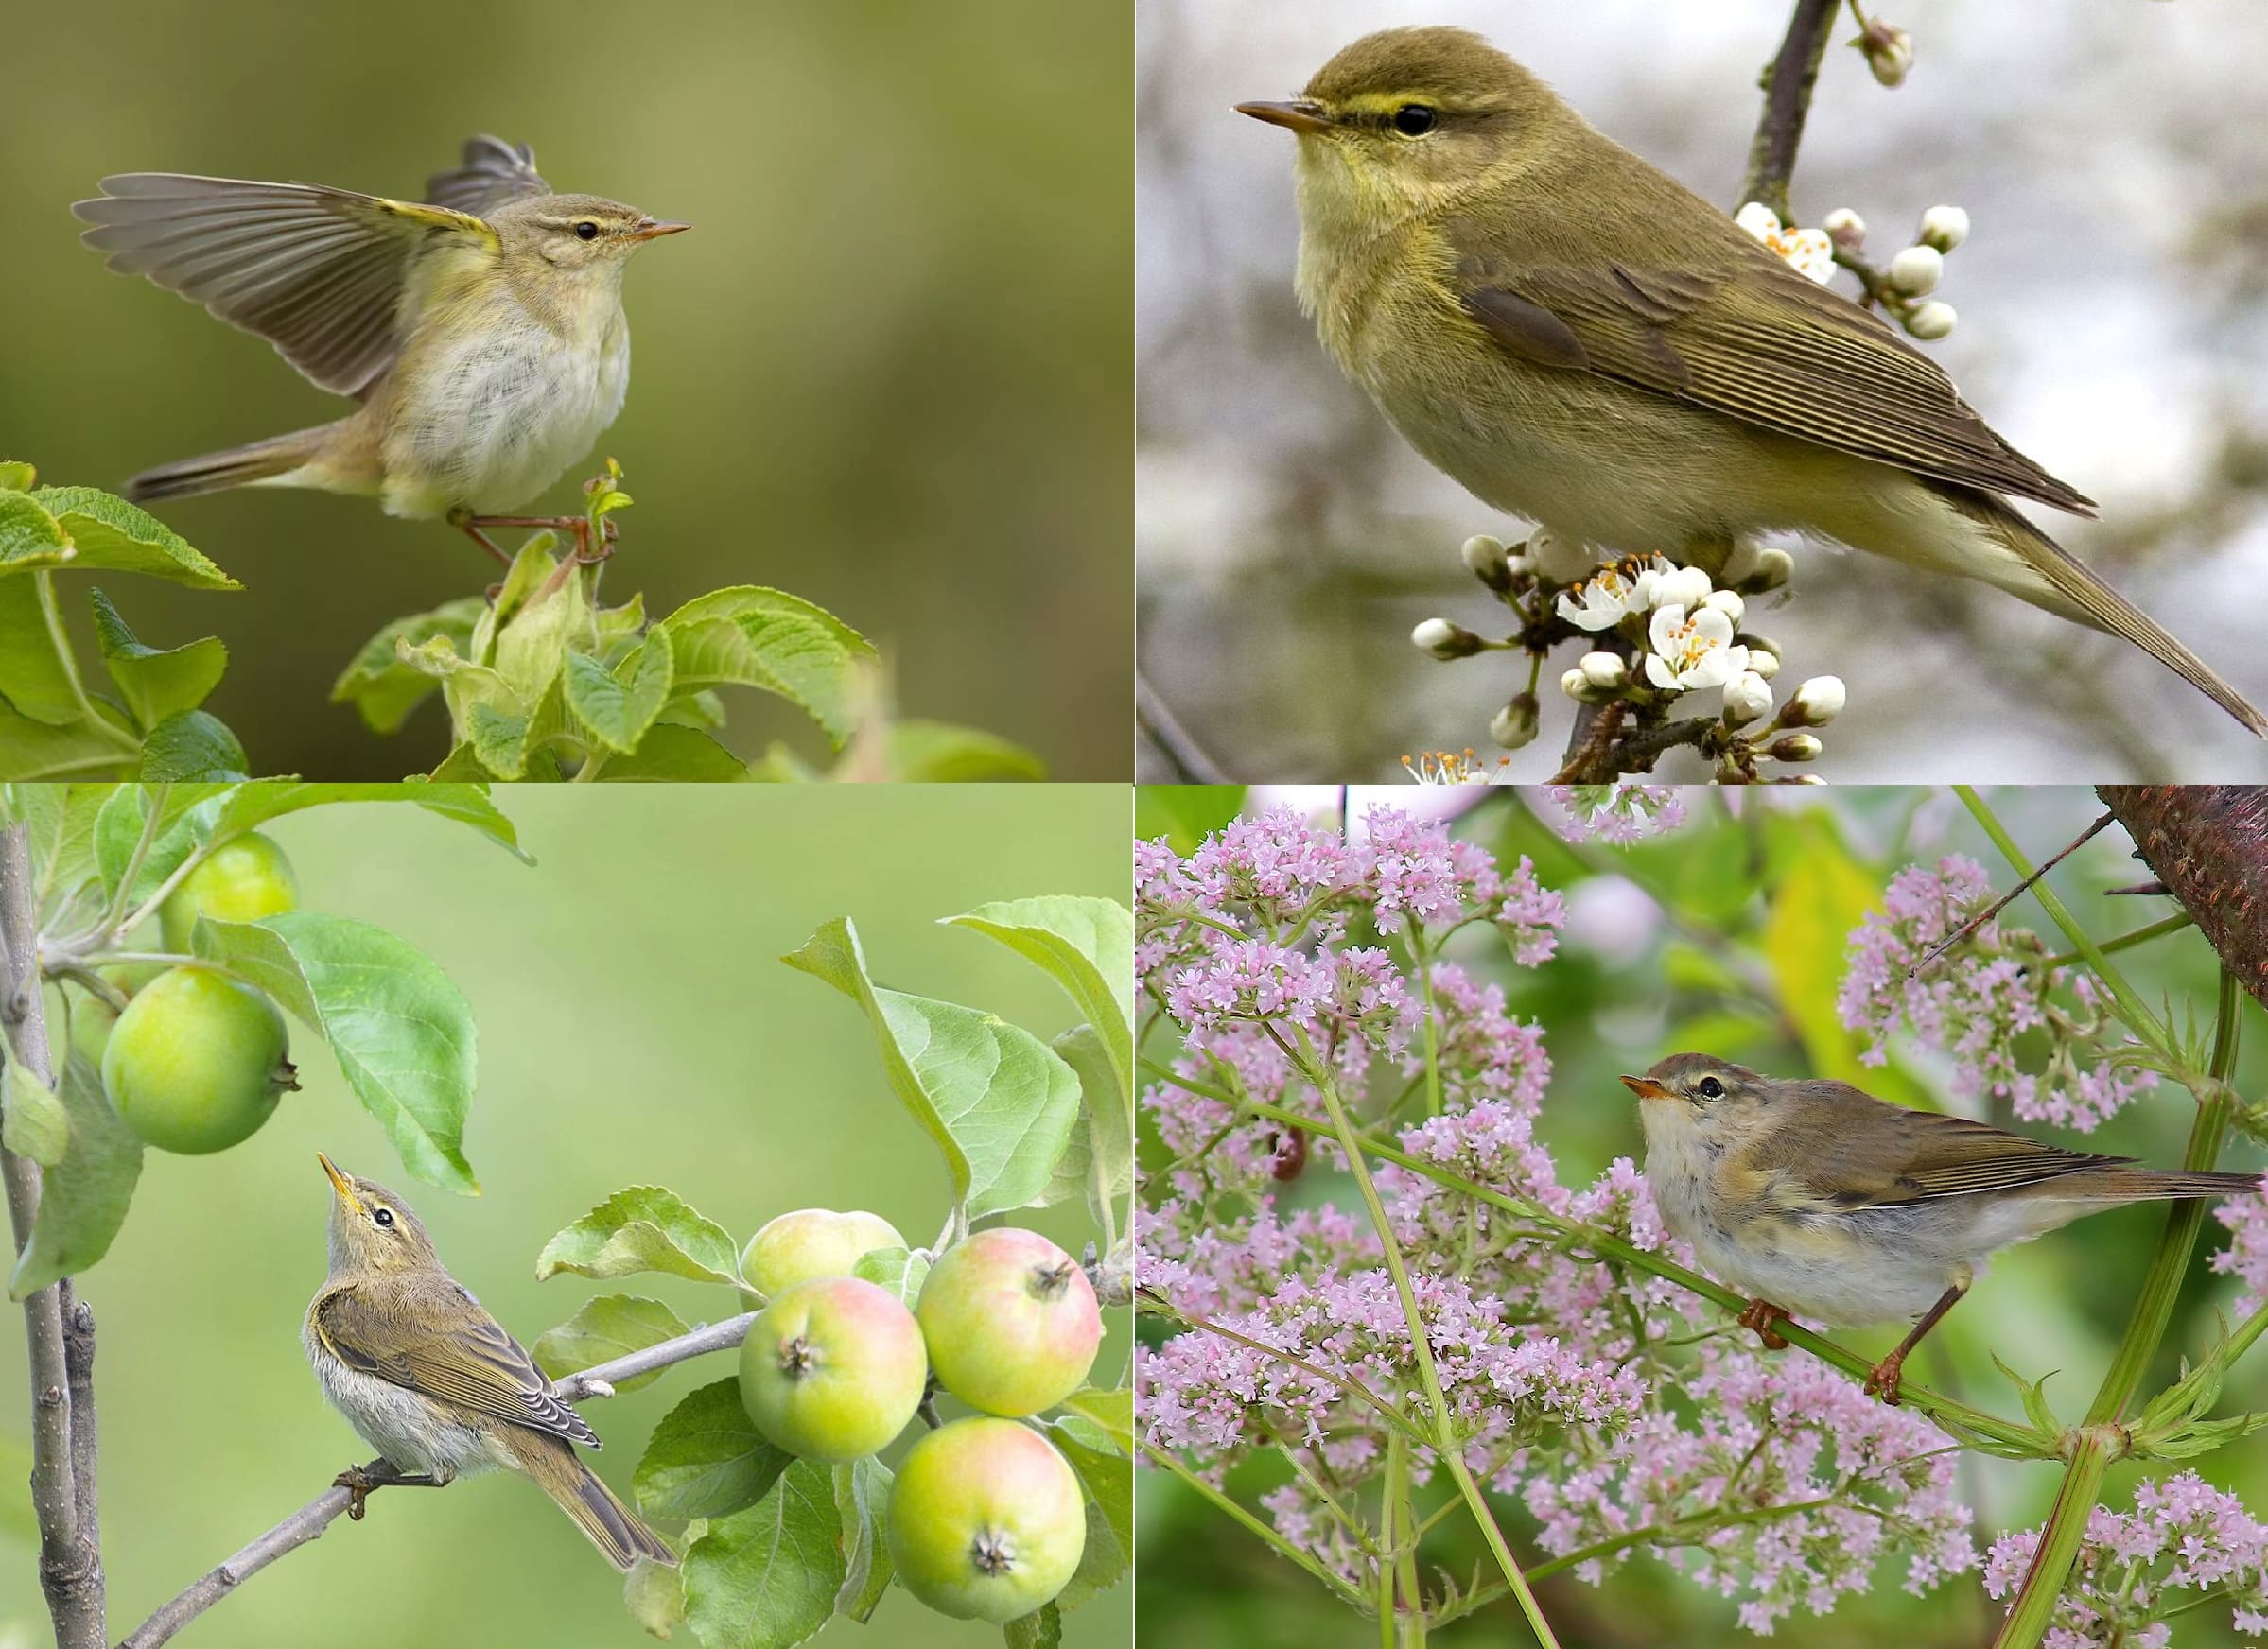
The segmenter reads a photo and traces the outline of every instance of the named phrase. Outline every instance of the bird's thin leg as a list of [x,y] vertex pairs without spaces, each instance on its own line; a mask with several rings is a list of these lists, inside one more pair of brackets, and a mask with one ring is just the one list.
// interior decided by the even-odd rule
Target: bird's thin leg
[[350,1490],[348,1513],[351,1520],[360,1520],[364,1515],[364,1503],[370,1493],[379,1486],[445,1487],[451,1479],[429,1474],[405,1472],[382,1456],[362,1467],[351,1467],[334,1478],[333,1485]]
[[1963,1296],[1969,1285],[1969,1278],[1963,1276],[1948,1287],[1893,1351],[1875,1367],[1866,1380],[1865,1389],[1870,1395],[1878,1393],[1885,1403],[1894,1406],[1900,1402],[1899,1389],[1904,1361],[1926,1333]]
[[1789,1342],[1771,1328],[1775,1321],[1792,1321],[1791,1313],[1785,1309],[1763,1299],[1753,1299],[1737,1319],[1738,1326],[1755,1330],[1764,1348],[1773,1350],[1786,1348]]
[[480,547],[502,564],[509,567],[511,564],[511,558],[480,530],[469,517],[461,519],[452,517],[452,523],[464,532]]
[[[457,522],[468,530],[477,527],[544,529],[569,533],[577,543],[576,559],[582,563],[595,559],[590,550],[590,525],[587,517],[580,515],[494,515],[467,514]],[[610,544],[613,535],[610,529],[607,537]]]

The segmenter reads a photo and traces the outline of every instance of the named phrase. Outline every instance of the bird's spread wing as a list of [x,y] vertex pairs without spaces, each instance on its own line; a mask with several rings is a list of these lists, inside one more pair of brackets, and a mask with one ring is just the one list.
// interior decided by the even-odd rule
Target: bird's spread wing
[[484,134],[469,139],[463,147],[462,166],[434,175],[427,182],[427,199],[437,205],[483,217],[498,204],[516,199],[553,192],[536,170],[532,151],[528,146],[508,144],[500,138]]
[[265,338],[313,383],[338,393],[359,394],[386,369],[398,350],[397,316],[412,258],[434,236],[497,250],[497,234],[484,221],[462,212],[308,184],[261,182],[162,173],[134,173],[104,178],[100,197],[74,204],[74,215],[95,226],[81,235],[117,271],[142,275],[203,305],[218,318]]
[[2018,1189],[2089,1170],[2125,1164],[2135,1159],[2076,1152],[2009,1133],[1969,1119],[1889,1105],[1842,1084],[1806,1084],[1816,1097],[1844,1106],[1851,1125],[1838,1130],[1846,1145],[1833,1154],[1820,1154],[1813,1142],[1790,1139],[1784,1134],[1750,1153],[1747,1166],[1800,1179],[1815,1194],[1848,1208],[1902,1204]]
[[573,1409],[560,1400],[527,1351],[462,1290],[447,1295],[389,1291],[379,1297],[359,1286],[340,1289],[320,1301],[313,1315],[324,1344],[352,1368],[458,1406],[594,1448],[600,1445],[595,1433]]
[[1711,248],[1718,267],[1698,272],[1665,268],[1638,253],[1597,265],[1571,265],[1468,217],[1444,224],[1457,258],[1453,296],[1508,351],[1538,365],[1590,372],[1858,456],[1953,482],[2030,498],[2089,515],[2092,502],[2006,444],[1961,398],[1946,373],[1875,317],[1792,269],[1726,220],[1730,239]]

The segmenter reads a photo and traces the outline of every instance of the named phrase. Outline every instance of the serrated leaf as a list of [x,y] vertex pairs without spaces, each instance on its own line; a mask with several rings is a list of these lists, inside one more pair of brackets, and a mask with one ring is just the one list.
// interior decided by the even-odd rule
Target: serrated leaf
[[1059,1407],[1092,1423],[1116,1451],[1130,1458],[1133,1452],[1134,1406],[1132,1389],[1083,1387],[1062,1401]]
[[551,552],[558,541],[556,534],[547,529],[532,534],[514,556],[504,577],[478,617],[467,659],[482,666],[493,665],[496,646],[502,631],[532,599],[558,565]]
[[856,666],[875,654],[864,637],[822,608],[778,591],[758,586],[739,586],[712,592],[680,607],[657,626],[671,634],[674,667],[674,692],[681,696],[712,687],[740,685],[773,692],[798,705],[827,731],[838,749],[851,733]]
[[888,1291],[911,1311],[917,1304],[923,1284],[931,1268],[931,1261],[903,1248],[892,1247],[868,1251],[854,1262],[851,1275]]
[[334,684],[330,702],[354,703],[366,726],[378,733],[397,732],[416,706],[435,690],[439,681],[432,672],[405,664],[400,654],[404,646],[412,651],[438,640],[459,652],[469,652],[474,626],[487,604],[479,597],[455,599],[428,612],[399,618],[374,634]]
[[846,1570],[834,1604],[835,1611],[863,1623],[870,1619],[889,1585],[893,1568],[888,1549],[886,1517],[892,1472],[876,1458],[868,1456],[833,1467],[834,1488]]
[[26,826],[34,873],[36,903],[43,920],[53,917],[96,873],[93,840],[95,823],[113,791],[108,785],[26,785],[16,790],[18,810]]
[[248,759],[233,733],[217,718],[200,709],[176,712],[149,728],[144,739],[138,776],[144,783],[235,781],[248,778]]
[[105,667],[133,718],[145,728],[154,727],[177,712],[197,708],[220,682],[229,660],[226,646],[217,638],[206,637],[171,650],[153,649],[140,642],[98,587],[90,593],[94,617]]
[[201,588],[235,590],[243,587],[151,514],[115,495],[88,487],[47,487],[29,494],[59,524],[74,547],[74,567],[99,570],[116,569],[140,573]]
[[635,752],[604,758],[598,776],[608,782],[724,783],[745,781],[751,775],[740,759],[707,735],[690,727],[658,721],[649,729]]
[[751,1506],[767,1492],[793,1458],[757,1432],[743,1405],[737,1378],[726,1378],[690,1392],[658,1424],[632,1478],[639,1508],[651,1517],[717,1519]]
[[668,1641],[685,1620],[681,1570],[640,1559],[624,1577],[624,1606],[632,1620],[651,1636]]
[[236,787],[221,795],[199,799],[187,821],[200,842],[215,847],[287,815],[324,806],[362,803],[411,804],[436,816],[463,824],[529,864],[534,861],[519,845],[515,825],[495,805],[485,786],[470,784],[305,784],[283,780]]
[[841,917],[823,926],[802,948],[781,960],[829,983],[861,1006],[877,1034],[886,1072],[897,1094],[941,1149],[955,1192],[970,1219],[1034,1205],[1043,1196],[1077,1117],[1078,1081],[1067,1065],[1034,1035],[978,1010],[884,989],[872,982],[851,922]]
[[463,724],[471,747],[483,768],[500,778],[518,778],[525,772],[530,718],[501,709],[492,703],[477,702],[470,704]]
[[23,718],[50,727],[67,727],[83,722],[91,711],[70,648],[51,580],[44,577],[0,578],[0,696]]
[[18,1059],[9,1056],[0,1068],[0,1145],[46,1168],[54,1168],[62,1158],[70,1140],[69,1121],[64,1107],[52,1089]]
[[1003,1637],[1007,1649],[1061,1649],[1061,1612],[1056,1603],[1052,1601],[1038,1611],[1007,1623],[1003,1628]]
[[1134,1007],[1133,924],[1130,910],[1110,898],[1055,895],[990,903],[943,921],[988,935],[1039,966],[1066,991],[1083,1018],[1100,1033],[1130,1120],[1133,1068],[1131,1028]]
[[67,564],[73,554],[69,540],[60,524],[38,501],[18,489],[0,489],[0,575]]
[[497,630],[492,658],[487,661],[514,693],[528,703],[536,703],[560,675],[572,648],[590,643],[591,618],[585,583],[581,577],[570,575],[553,588],[548,579]]
[[545,1246],[536,1264],[539,1281],[565,1271],[600,1279],[653,1270],[703,1281],[736,1284],[737,1256],[732,1238],[723,1227],[700,1215],[674,1193],[659,1187],[634,1186],[618,1192],[554,1236]]
[[462,1191],[479,1188],[461,1147],[464,1119],[477,1085],[476,1027],[464,997],[438,965],[406,941],[369,923],[313,911],[296,910],[244,924],[198,919],[191,941],[196,955],[221,963],[325,1037],[353,1093],[389,1136],[408,1172],[423,1182]]
[[707,1649],[786,1649],[815,1635],[830,1620],[846,1573],[841,1519],[835,1506],[830,1471],[824,1466],[800,1459],[790,1466],[755,1506],[714,1522],[686,1554],[684,1582],[687,1616]]
[[[555,1380],[688,1333],[689,1328],[667,1304],[646,1297],[613,1294],[598,1296],[586,1301],[568,1321],[541,1334],[531,1349],[539,1367]],[[612,1382],[618,1395],[631,1392],[658,1379],[665,1370],[657,1369]]]
[[[1075,1415],[1056,1420],[1049,1425],[1050,1439],[1076,1472],[1092,1506],[1099,1508],[1117,1561],[1111,1563],[1109,1550],[1100,1556],[1090,1579],[1107,1587],[1124,1571],[1134,1550],[1133,1511],[1133,1464],[1126,1454],[1116,1451],[1106,1430]],[[1089,1570],[1083,1554],[1081,1571]]]
[[1111,1588],[1130,1571],[1133,1556],[1099,1503],[1090,1497],[1083,1501],[1086,1534],[1079,1565],[1053,1604],[1065,1613],[1078,1607],[1097,1594]]
[[1044,782],[1048,776],[1048,766],[1039,755],[1007,739],[977,729],[917,719],[893,721],[888,734],[888,757],[892,777],[902,783]]
[[70,1141],[59,1163],[43,1171],[42,1196],[30,1238],[18,1258],[10,1278],[9,1298],[19,1301],[63,1276],[85,1272],[103,1257],[125,1219],[142,1163],[143,1144],[113,1108],[93,1065],[74,1052],[62,1071],[57,1094],[69,1119]]
[[636,751],[670,696],[672,675],[671,645],[667,630],[656,630],[623,663],[619,670],[612,672],[589,654],[574,653],[567,658],[565,681],[567,704],[602,744],[616,752]]
[[2044,1398],[2044,1383],[2052,1373],[2035,1381],[2027,1381],[1995,1353],[1992,1359],[1997,1369],[2015,1386],[2029,1421],[2045,1438],[2053,1439],[2062,1435],[2064,1428]]
[[139,744],[121,715],[96,703],[94,720],[83,720],[60,727],[24,717],[0,694],[0,781],[26,783],[84,779],[130,772],[139,759]]

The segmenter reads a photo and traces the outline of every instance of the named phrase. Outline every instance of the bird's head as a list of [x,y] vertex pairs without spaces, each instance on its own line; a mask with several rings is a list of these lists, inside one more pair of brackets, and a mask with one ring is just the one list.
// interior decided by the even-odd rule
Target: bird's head
[[634,207],[597,196],[568,194],[525,197],[496,207],[488,215],[508,260],[534,260],[568,278],[604,273],[616,279],[630,255],[651,239],[686,231],[689,224],[654,218]]
[[1741,1143],[1771,1120],[1774,1084],[1756,1072],[1712,1055],[1681,1052],[1660,1061],[1644,1076],[1624,1075],[1620,1080],[1642,1101],[1640,1118],[1650,1147],[1673,1142],[1718,1150]]
[[413,1212],[384,1186],[342,1172],[321,1151],[318,1159],[335,1192],[327,1234],[331,1276],[376,1271],[400,1272],[440,1268],[441,1263],[427,1233]]

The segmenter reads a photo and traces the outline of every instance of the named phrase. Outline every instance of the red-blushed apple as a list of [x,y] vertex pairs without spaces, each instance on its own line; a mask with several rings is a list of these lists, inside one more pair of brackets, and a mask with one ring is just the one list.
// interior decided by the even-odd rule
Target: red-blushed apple
[[741,1258],[742,1278],[768,1299],[798,1284],[826,1277],[850,1276],[858,1258],[874,1250],[907,1247],[904,1237],[884,1219],[861,1209],[844,1212],[813,1208],[781,1214],[761,1227],[746,1245]]
[[1030,1230],[1003,1227],[975,1233],[939,1257],[923,1284],[916,1313],[938,1381],[955,1397],[984,1413],[1010,1417],[1035,1414],[1059,1401],[1082,1385],[1093,1362],[1102,1333],[1101,1314],[1092,1286],[1076,1261],[1048,1240]]
[[918,1325],[894,1294],[864,1279],[838,1277],[807,1282],[786,1291],[758,1314],[741,1349],[740,1383],[743,1405],[759,1432],[780,1448],[798,1456],[825,1462],[845,1462],[873,1453],[892,1442],[913,1417],[925,1391],[927,1363]]
[[950,1617],[1003,1623],[1029,1614],[1057,1595],[1078,1569],[1087,1533],[1083,1496],[1074,1471],[1053,1445],[1028,1426],[1012,1420],[980,1416],[953,1421],[924,1436],[905,1455],[893,1481],[888,1512],[888,1541],[896,1575],[920,1602]]

